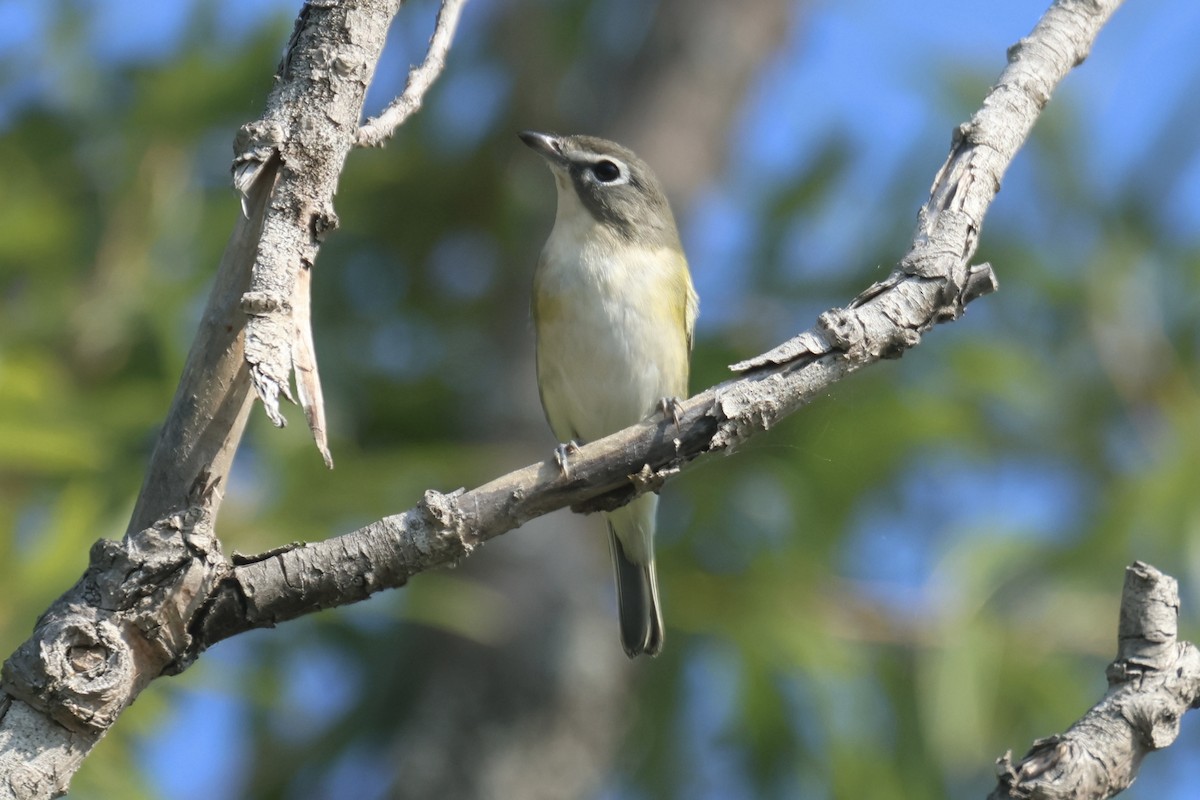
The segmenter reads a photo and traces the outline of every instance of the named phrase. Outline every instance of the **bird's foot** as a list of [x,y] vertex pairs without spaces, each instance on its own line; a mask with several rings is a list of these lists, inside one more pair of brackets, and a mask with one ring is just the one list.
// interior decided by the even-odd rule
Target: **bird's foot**
[[664,397],[660,399],[658,406],[665,418],[669,418],[674,422],[677,432],[680,430],[680,414],[682,410],[682,404],[680,399],[676,397]]
[[561,443],[555,448],[554,457],[557,464],[563,477],[570,478],[569,456],[578,452],[580,447],[578,441],[572,440],[565,443]]

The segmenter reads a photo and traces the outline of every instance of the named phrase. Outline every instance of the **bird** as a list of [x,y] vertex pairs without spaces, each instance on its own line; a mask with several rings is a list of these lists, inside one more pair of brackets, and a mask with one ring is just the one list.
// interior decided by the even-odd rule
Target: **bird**
[[[558,188],[555,221],[534,272],[532,308],[536,342],[536,370],[540,399],[550,427],[560,444],[556,454],[566,475],[569,456],[578,446],[642,421],[660,409],[671,410],[687,394],[690,356],[699,304],[672,211],[662,185],[648,165],[625,146],[598,137],[522,131],[518,137],[545,160]],[[664,627],[654,548],[658,495],[649,491],[605,515],[615,569],[621,643],[628,657],[659,655],[664,644]]]

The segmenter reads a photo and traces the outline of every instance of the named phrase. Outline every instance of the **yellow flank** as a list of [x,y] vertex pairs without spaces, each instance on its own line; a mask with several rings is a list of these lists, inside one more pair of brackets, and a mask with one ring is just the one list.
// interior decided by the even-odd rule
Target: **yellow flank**
[[564,305],[559,296],[543,292],[534,292],[533,315],[536,325],[554,325],[560,322],[564,309]]

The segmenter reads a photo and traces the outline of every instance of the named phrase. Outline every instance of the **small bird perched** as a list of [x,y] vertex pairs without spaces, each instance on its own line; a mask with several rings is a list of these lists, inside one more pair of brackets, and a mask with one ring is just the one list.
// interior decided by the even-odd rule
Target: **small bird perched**
[[[691,345],[698,305],[672,212],[661,185],[648,166],[631,151],[611,141],[588,136],[560,136],[526,130],[519,137],[547,161],[557,184],[557,214],[534,275],[533,307],[537,344],[537,377],[542,404],[553,433],[560,440],[559,463],[566,472],[566,455],[574,444],[594,440],[638,422],[676,398],[686,396]],[[606,514],[615,566],[622,645],[628,656],[659,654],[665,637],[653,554],[657,495],[647,492],[621,508]]]

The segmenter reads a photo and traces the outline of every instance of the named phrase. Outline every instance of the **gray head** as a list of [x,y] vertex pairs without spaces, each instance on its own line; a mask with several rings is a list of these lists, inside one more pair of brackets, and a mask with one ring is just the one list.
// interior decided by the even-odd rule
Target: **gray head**
[[628,149],[614,142],[596,137],[580,135],[561,136],[525,130],[518,135],[523,142],[544,157],[554,173],[561,191],[571,187],[588,213],[598,222],[609,227],[623,239],[648,246],[661,245],[679,247],[679,239],[673,215],[661,184],[645,162]]

